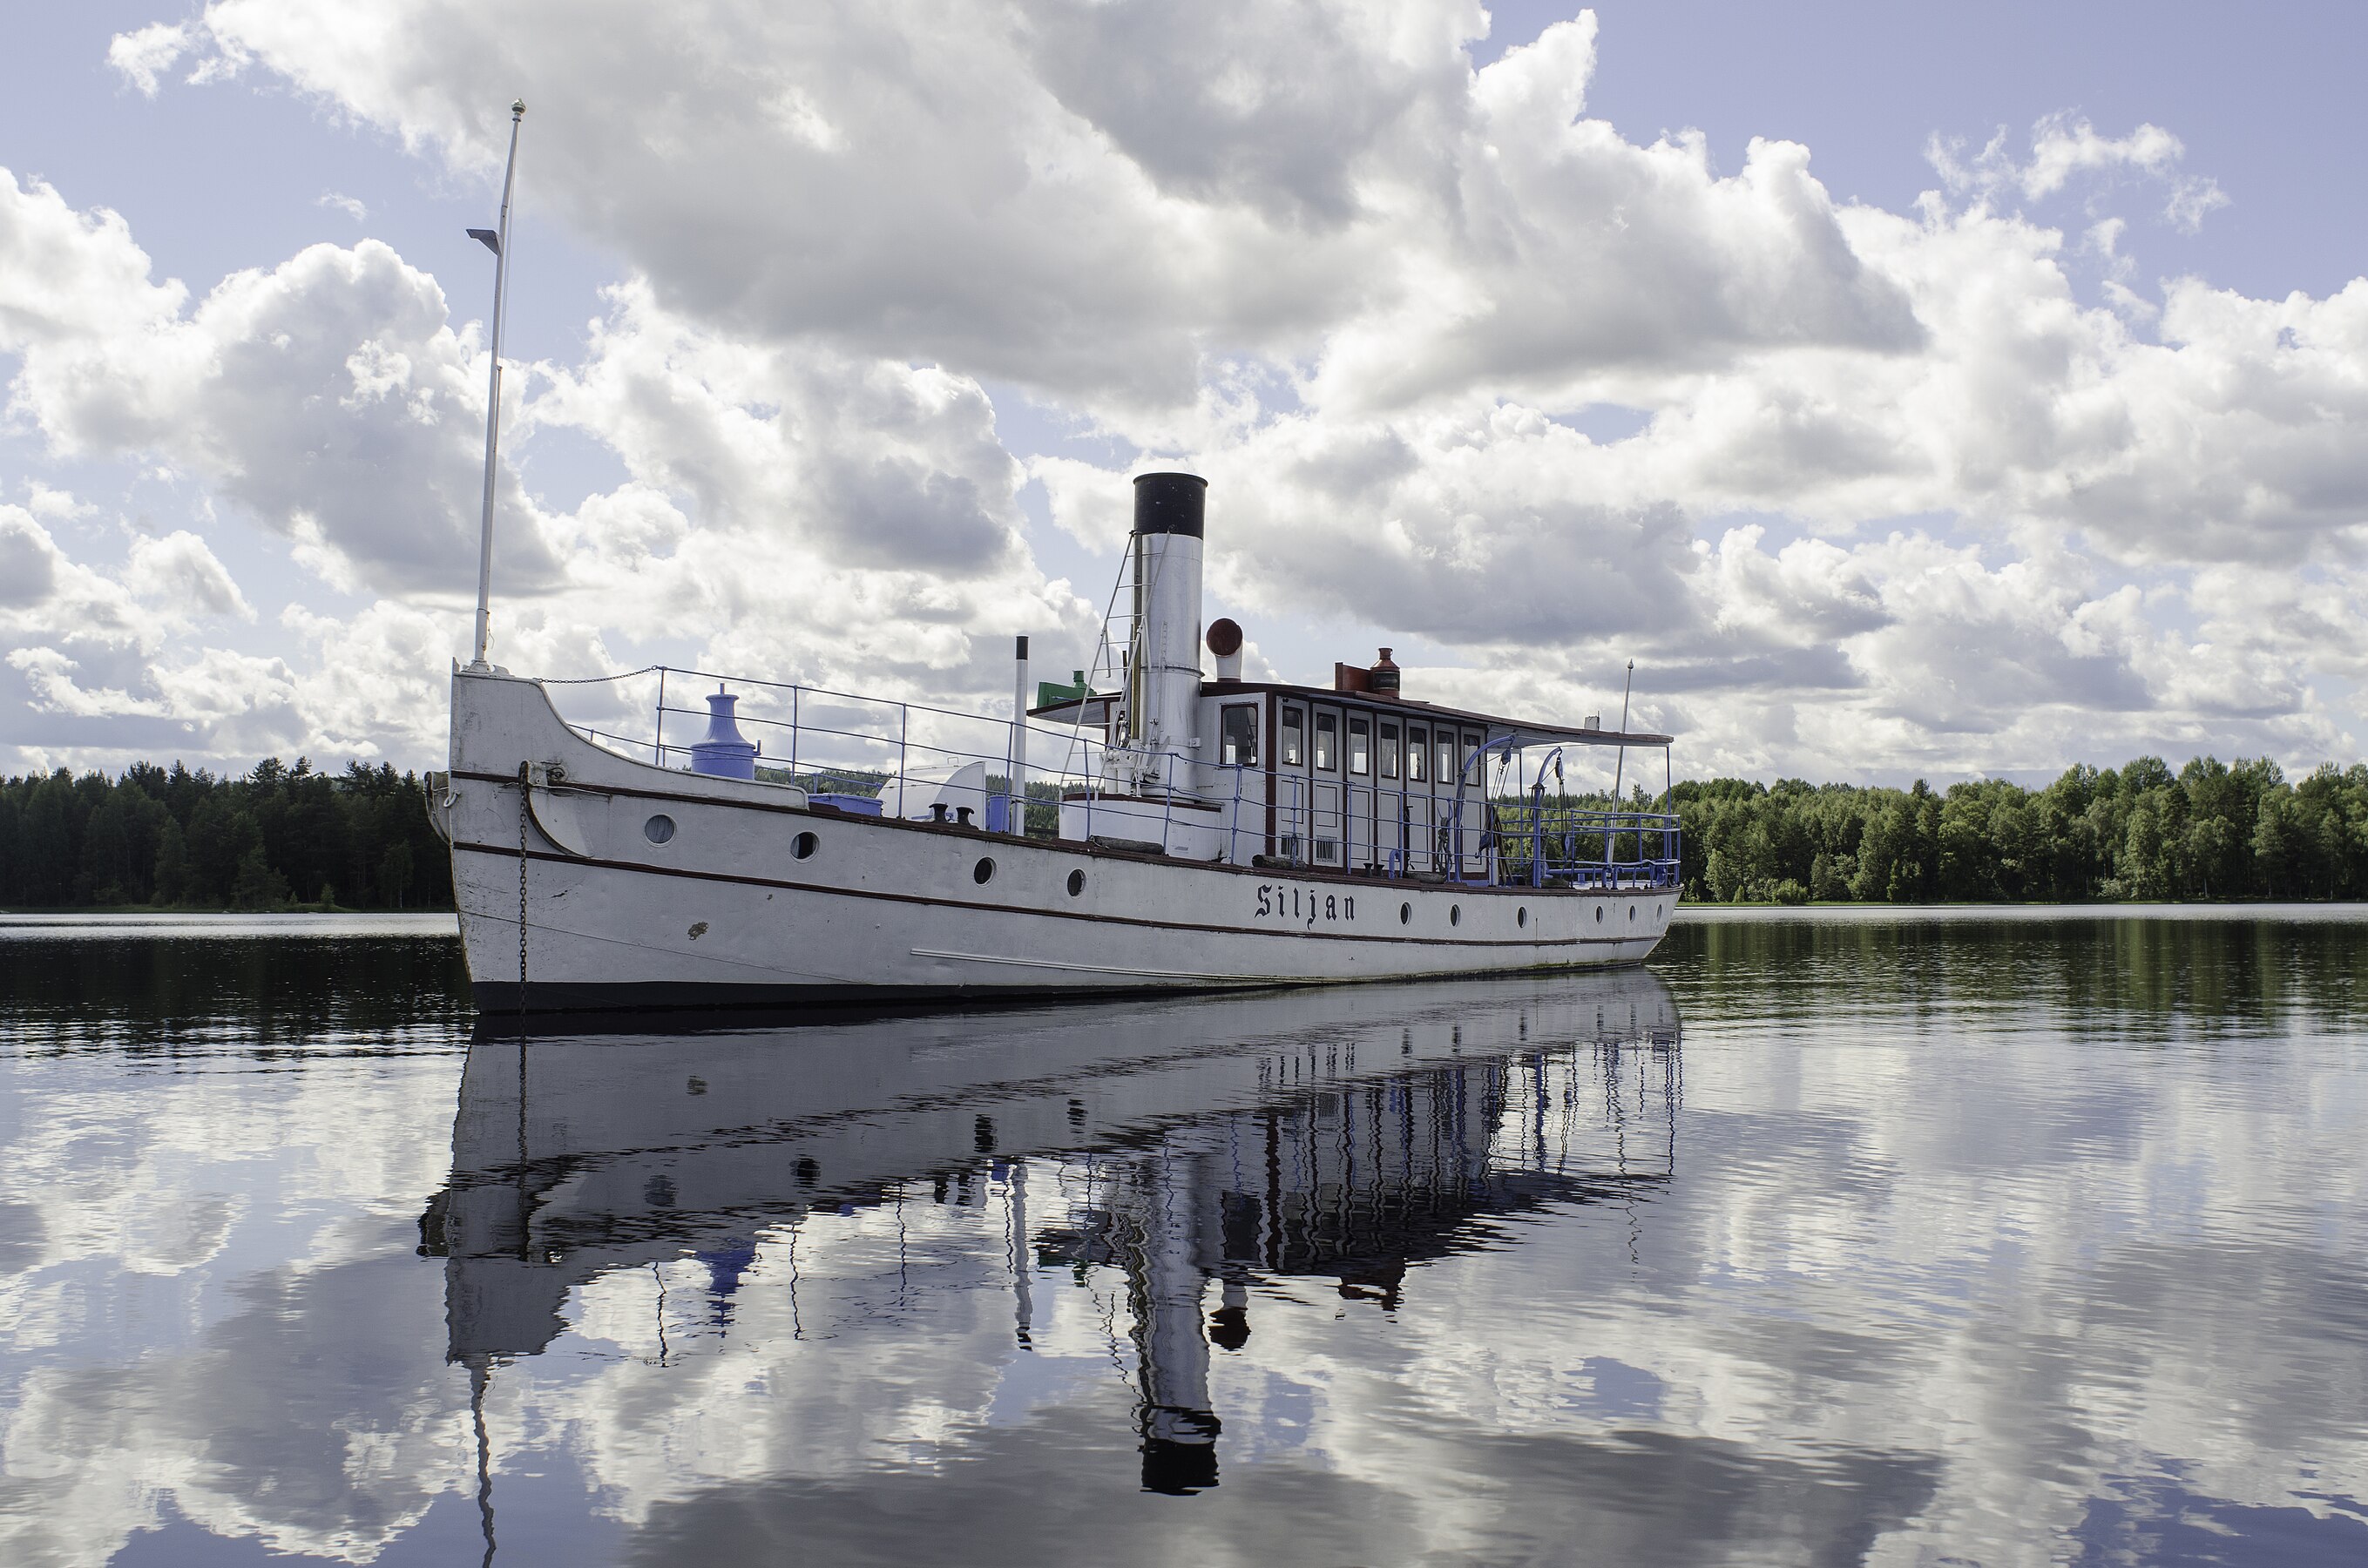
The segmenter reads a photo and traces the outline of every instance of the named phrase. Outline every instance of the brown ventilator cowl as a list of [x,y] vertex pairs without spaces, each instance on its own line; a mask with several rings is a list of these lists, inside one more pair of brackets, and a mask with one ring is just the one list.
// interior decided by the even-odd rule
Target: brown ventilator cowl
[[1241,678],[1243,633],[1237,623],[1228,618],[1221,618],[1209,626],[1204,638],[1205,645],[1215,657],[1216,679],[1222,683],[1238,682]]

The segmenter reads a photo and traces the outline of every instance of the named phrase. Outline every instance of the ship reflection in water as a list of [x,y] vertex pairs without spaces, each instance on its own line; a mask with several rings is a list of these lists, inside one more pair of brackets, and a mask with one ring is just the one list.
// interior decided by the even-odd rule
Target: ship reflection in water
[[[1013,1335],[1028,1350],[1045,1279],[1121,1277],[1145,1489],[1188,1494],[1218,1484],[1224,1415],[1211,1392],[1212,1354],[1243,1349],[1257,1328],[1252,1291],[1292,1282],[1326,1282],[1345,1303],[1389,1312],[1420,1287],[1417,1265],[1505,1241],[1524,1210],[1639,1199],[1671,1179],[1680,1080],[1675,1005],[1652,974],[1630,971],[1479,984],[1419,985],[680,1034],[499,1035],[496,1022],[472,1045],[461,1089],[451,1179],[421,1216],[422,1251],[445,1258],[449,1358],[472,1369],[481,1425],[486,1386],[502,1362],[541,1354],[568,1328],[569,1302],[607,1276],[703,1264],[704,1306],[660,1303],[658,1355],[670,1323],[729,1340],[738,1292],[768,1252],[779,1249],[795,1320],[799,1240],[807,1217],[894,1205],[928,1204],[1002,1208]],[[863,1309],[800,1332],[860,1333]]]
[[1348,989],[807,1026],[477,1039],[451,939],[0,938],[0,1560],[34,1568],[255,1563],[500,1564],[1425,1564],[2368,1562],[2368,923],[2309,911],[2192,917],[1823,915],[1680,926],[1661,972]]

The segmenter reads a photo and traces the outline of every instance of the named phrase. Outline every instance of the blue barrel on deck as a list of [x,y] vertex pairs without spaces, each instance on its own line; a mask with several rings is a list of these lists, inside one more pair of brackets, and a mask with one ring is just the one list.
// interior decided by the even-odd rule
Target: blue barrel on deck
[[691,772],[723,778],[753,780],[758,746],[742,736],[735,724],[736,696],[721,688],[705,699],[711,712],[706,734],[691,746]]

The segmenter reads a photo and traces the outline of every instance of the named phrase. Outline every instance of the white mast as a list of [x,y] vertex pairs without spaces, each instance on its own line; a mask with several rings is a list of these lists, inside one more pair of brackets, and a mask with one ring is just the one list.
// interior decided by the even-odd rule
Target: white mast
[[468,233],[488,246],[496,256],[496,277],[491,330],[491,362],[473,653],[471,670],[487,669],[490,577],[493,555],[493,528],[502,366],[502,331],[506,294],[508,229],[519,130],[526,106],[520,98],[512,104],[512,130],[497,231],[471,229]]
[[1624,775],[1624,738],[1628,730],[1630,701],[1633,691],[1633,676],[1634,663],[1632,657],[1627,664],[1626,683],[1624,687],[1621,730],[1622,737],[1618,752],[1613,795],[1614,808],[1616,808]]

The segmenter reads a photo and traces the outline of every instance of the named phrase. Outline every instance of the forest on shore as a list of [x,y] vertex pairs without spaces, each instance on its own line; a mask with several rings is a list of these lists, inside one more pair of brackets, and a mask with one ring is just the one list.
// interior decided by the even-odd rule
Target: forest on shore
[[2115,769],[2078,765],[2036,791],[1999,779],[1958,783],[1939,793],[1919,780],[1909,790],[1782,781],[1771,786],[1735,779],[1679,782],[1672,790],[1682,826],[1681,873],[1689,897],[1724,902],[1975,903],[2368,898],[2368,767],[2323,765],[2294,785],[2273,760],[2196,758],[2174,773],[2162,759],[2146,756]]
[[[1934,790],[1725,779],[1678,782],[1672,795],[1682,826],[1681,870],[1688,897],[1720,902],[1998,903],[2368,898],[2368,766],[2323,766],[2295,784],[2271,760],[2194,758],[2177,772],[2151,756],[2111,770],[2078,765],[2035,791],[2003,780],[1978,780]],[[427,819],[424,782],[417,775],[355,763],[337,774],[271,758],[241,778],[137,763],[120,775],[53,773],[0,779],[0,908],[450,909],[450,860]],[[1051,829],[1050,800],[1030,809],[1030,828]]]
[[453,906],[449,859],[427,816],[425,787],[418,775],[355,762],[341,773],[315,772],[303,757],[292,767],[270,757],[241,778],[139,762],[114,778],[95,771],[76,777],[64,770],[0,780],[0,908],[157,908],[268,910],[302,906],[374,910],[449,910]]

